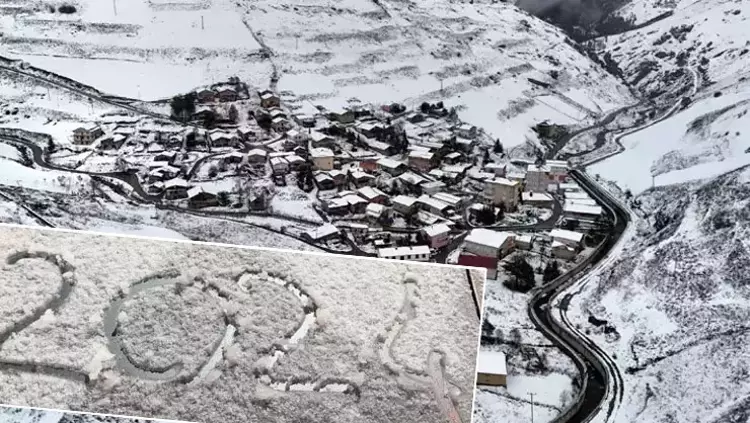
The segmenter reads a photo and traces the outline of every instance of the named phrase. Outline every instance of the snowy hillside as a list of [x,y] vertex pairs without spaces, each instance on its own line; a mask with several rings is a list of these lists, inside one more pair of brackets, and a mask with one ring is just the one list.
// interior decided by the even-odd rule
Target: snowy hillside
[[619,14],[641,24],[654,20],[641,28],[613,36],[600,38],[590,43],[603,55],[609,55],[622,71],[624,79],[662,111],[672,109],[678,112],[667,119],[620,139],[625,152],[592,168],[592,173],[600,173],[604,178],[614,180],[622,187],[639,192],[651,186],[653,174],[656,185],[664,185],[717,175],[750,163],[750,144],[743,130],[750,122],[747,112],[750,107],[750,83],[746,80],[750,71],[750,34],[747,30],[748,3],[737,1],[687,1],[665,2],[650,0],[636,0],[619,10]]
[[652,0],[635,0],[618,12],[624,16],[634,18],[636,23],[642,23],[661,15],[665,9],[671,9],[672,15],[639,29],[614,36],[601,38],[596,41],[604,43],[602,51],[609,52],[624,72],[627,81],[650,93],[684,73],[681,69],[690,68],[699,72],[703,87],[713,81],[719,84],[734,83],[750,72],[750,62],[747,55],[750,44],[750,34],[747,30],[747,21],[750,11],[747,1],[703,1],[681,0],[673,2],[664,2]]
[[[620,258],[600,273],[579,300],[574,300],[568,315],[616,360],[624,376],[625,397],[614,422],[642,421],[679,423],[696,422],[726,423],[748,421],[750,402],[747,380],[750,369],[749,343],[750,289],[747,276],[750,272],[750,166],[715,178],[691,184],[657,188],[637,197],[647,221],[639,220],[638,233]],[[605,322],[597,327],[590,322],[592,316]]]
[[[297,98],[299,105],[320,104],[331,107],[345,106],[350,99],[372,104],[402,102],[415,106],[424,101],[444,100],[447,105],[459,107],[459,116],[512,146],[536,137],[529,127],[546,119],[565,124],[576,124],[633,101],[626,87],[566,42],[567,37],[558,29],[507,4],[474,4],[435,0],[425,2],[365,0],[349,0],[345,3],[320,0],[289,3],[275,1],[231,2],[227,0],[164,2],[140,0],[113,3],[88,0],[77,0],[75,14],[51,13],[47,6],[28,7],[25,2],[11,1],[0,10],[4,44],[1,54],[25,60],[35,66],[67,76],[106,92],[132,98],[159,99],[234,75],[253,85],[267,86],[275,70],[280,78],[278,88]],[[528,78],[551,84],[549,89],[530,82]]]

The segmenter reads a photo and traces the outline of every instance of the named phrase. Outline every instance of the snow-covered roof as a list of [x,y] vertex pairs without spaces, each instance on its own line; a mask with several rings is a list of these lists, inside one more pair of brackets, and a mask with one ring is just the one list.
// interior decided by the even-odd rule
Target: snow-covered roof
[[370,203],[366,208],[366,214],[369,216],[375,217],[379,217],[383,214],[386,209],[386,207],[380,204],[376,203]]
[[552,196],[546,193],[523,192],[522,195],[522,202],[536,202],[538,201],[543,202],[549,202],[553,200]]
[[409,256],[420,255],[425,255],[429,256],[430,252],[429,246],[424,245],[420,246],[412,246],[389,248],[383,248],[378,251],[378,256],[382,258],[388,258]]
[[316,228],[306,232],[311,239],[316,240],[324,238],[328,236],[339,233],[339,229],[335,226],[329,223],[328,223]]
[[427,195],[422,195],[416,200],[419,202],[429,206],[430,207],[437,210],[443,210],[451,206],[450,205]]
[[197,186],[192,188],[187,191],[188,198],[193,198],[199,195],[200,194],[204,193],[204,191],[203,187]]
[[448,234],[450,231],[450,227],[444,223],[440,223],[423,228],[423,230],[427,236],[432,237]]
[[266,99],[270,99],[276,97],[273,93],[268,92],[261,95],[260,98],[265,100]]
[[559,185],[559,189],[563,191],[580,191],[581,187],[576,183],[572,182],[567,182],[569,183],[560,183]]
[[519,243],[531,244],[531,243],[533,239],[532,235],[528,234],[522,234],[524,235],[519,235],[515,236],[515,241]]
[[477,357],[477,372],[482,374],[507,375],[506,358],[505,354],[502,352],[479,350]]
[[295,154],[291,154],[291,155],[285,157],[288,162],[292,163],[303,162],[304,160],[303,158]]
[[520,185],[518,181],[513,181],[506,178],[500,177],[489,180],[486,182],[489,183],[496,185],[501,185],[513,187]]
[[358,180],[364,178],[368,179],[373,178],[375,177],[359,169],[355,169],[350,171],[350,175],[351,174],[353,178]]
[[492,170],[503,169],[507,166],[504,164],[492,162],[484,165],[484,169],[490,169]]
[[513,238],[515,235],[505,232],[498,232],[482,228],[474,228],[466,238],[465,241],[480,245],[487,246],[497,249],[499,249],[504,245],[508,238]]
[[291,129],[287,131],[286,134],[288,137],[293,138],[298,137],[300,134],[300,132],[294,129]]
[[598,205],[595,200],[591,199],[568,199],[567,198],[566,203],[570,204],[574,204],[592,206],[596,206]]
[[556,238],[568,240],[576,243],[580,243],[584,237],[583,233],[562,229],[553,229],[550,233],[550,235],[553,239]]
[[587,193],[583,192],[565,192],[563,196],[567,199],[590,199],[590,197]]
[[402,166],[406,166],[403,163],[395,160],[384,157],[384,158],[379,159],[377,162],[378,166],[390,169],[395,169]]
[[445,158],[450,159],[456,159],[461,157],[461,154],[458,152],[452,152],[446,155],[445,154]]
[[188,182],[185,180],[181,178],[175,178],[165,182],[165,188],[178,187],[188,187]]
[[549,167],[554,168],[563,168],[567,169],[569,166],[568,167],[568,162],[563,160],[548,160],[544,163]]
[[314,148],[310,150],[310,156],[313,157],[321,158],[328,157],[334,157],[334,154],[332,150],[328,148],[324,148],[323,147],[319,148]]
[[343,197],[342,198],[350,204],[353,205],[364,203],[367,203],[367,200],[357,195],[354,194],[350,194]]
[[214,131],[210,132],[209,136],[212,141],[224,138],[230,138],[230,139],[235,137],[235,135],[222,131]]
[[333,181],[333,179],[331,176],[324,172],[320,172],[314,176],[315,180],[320,183],[321,182],[323,182],[327,180]]
[[418,185],[423,183],[428,180],[427,179],[412,172],[407,172],[399,176],[399,179],[403,180],[403,181],[413,185]]
[[442,188],[446,186],[444,182],[438,181],[429,181],[422,184],[422,188],[425,189],[438,188],[436,189]]
[[409,158],[415,158],[427,160],[432,160],[435,154],[426,150],[412,150],[409,154]]
[[288,164],[287,160],[283,157],[274,157],[270,159],[270,163],[272,167],[283,166],[288,165]]
[[359,129],[367,131],[371,131],[374,129],[379,128],[383,128],[382,124],[378,123],[367,122],[363,122],[358,125],[357,125]]
[[260,149],[255,149],[248,151],[247,155],[250,156],[257,156],[266,157],[268,153],[264,150]]
[[386,194],[376,188],[375,188],[367,186],[361,188],[357,190],[358,194],[368,200],[371,200],[378,197],[382,196],[386,196]]
[[463,200],[459,197],[448,193],[441,192],[435,193],[432,197],[438,200],[453,206],[455,207],[459,205]]
[[571,213],[582,214],[587,215],[598,216],[602,214],[602,208],[599,206],[590,206],[578,204],[573,204],[566,202],[563,209],[565,213]]
[[553,241],[551,245],[551,248],[554,249],[563,249],[571,251],[575,251],[573,248],[561,242],[557,241]]
[[314,142],[318,142],[329,139],[328,140],[332,139],[332,137],[318,131],[312,131],[309,133],[310,139]]
[[282,116],[278,116],[272,119],[272,123],[277,123],[282,122],[287,120]]
[[341,198],[334,198],[328,201],[328,207],[348,207],[349,203],[345,200]]
[[344,177],[345,175],[345,173],[343,171],[335,169],[333,169],[328,172],[330,176],[334,178],[339,177]]
[[517,180],[521,180],[525,179],[526,175],[525,172],[515,171],[511,171],[506,173],[506,178],[508,179]]
[[391,203],[401,205],[407,207],[411,207],[417,200],[416,198],[404,195],[399,195],[391,199]]
[[549,166],[543,165],[529,164],[527,168],[527,174],[528,172],[547,173],[551,171],[551,170]]

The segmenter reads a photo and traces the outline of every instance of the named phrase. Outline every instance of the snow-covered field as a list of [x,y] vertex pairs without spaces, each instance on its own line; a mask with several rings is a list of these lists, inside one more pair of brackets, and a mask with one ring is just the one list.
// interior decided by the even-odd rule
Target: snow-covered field
[[626,151],[589,168],[590,172],[617,182],[623,189],[627,188],[636,193],[651,187],[653,174],[655,185],[666,185],[715,176],[750,163],[749,144],[744,131],[750,123],[750,84],[742,84],[723,91],[719,97],[709,96],[698,101],[688,108],[661,122],[619,139]]
[[[458,108],[459,116],[512,146],[537,137],[529,128],[544,120],[574,124],[590,120],[590,116],[631,102],[630,94],[619,82],[572,47],[559,30],[504,3],[476,5],[439,0],[419,3],[388,1],[351,0],[344,4],[323,0],[289,3],[262,1],[236,4],[227,0],[187,3],[158,3],[136,0],[112,4],[90,0],[78,0],[76,14],[51,13],[40,3],[37,12],[0,15],[5,28],[6,56],[27,61],[34,66],[64,75],[108,93],[147,100],[167,97],[235,75],[252,85],[266,86],[275,68],[280,75],[279,89],[298,97],[296,106],[318,104],[336,109],[355,99],[361,103],[389,104],[398,101],[414,107],[424,101],[444,100],[447,105]],[[554,90],[543,88],[530,82],[527,77],[554,85]],[[127,83],[113,75],[128,74]]]
[[[37,3],[38,10],[27,14],[9,14],[0,17],[5,31],[5,55],[27,61],[35,66],[70,77],[109,93],[148,100],[170,97],[180,92],[213,82],[223,81],[235,75],[252,82],[267,83],[270,67],[257,56],[260,46],[244,23],[233,2],[226,0],[179,2],[137,0],[106,2],[85,0],[73,2],[78,10],[72,14],[52,13],[42,1]],[[114,75],[128,75],[127,83]],[[29,3],[10,1],[9,5]]]
[[[0,363],[11,362],[19,371],[0,371],[0,394],[6,403],[197,421],[298,421],[302,414],[309,422],[392,421],[434,422],[442,419],[444,402],[454,403],[466,423],[470,419],[478,333],[478,322],[464,268],[238,248],[1,226],[0,248],[8,257],[0,276],[1,310],[11,328],[0,327]],[[200,370],[217,347],[221,352],[206,371]],[[440,357],[445,369],[427,363],[435,353]],[[386,355],[390,363],[404,363],[402,370],[381,361]],[[233,336],[225,336],[223,326],[237,329]],[[313,390],[312,382],[331,389]],[[436,382],[448,391],[433,391]]]
[[[600,272],[594,274],[586,289],[571,303],[568,313],[570,320],[584,331],[616,361],[624,377],[624,399],[613,421],[622,423],[635,421],[688,423],[697,421],[710,423],[747,421],[750,399],[747,383],[749,343],[750,292],[747,278],[750,261],[750,213],[750,168],[746,167],[705,181],[656,188],[636,197],[647,220],[636,219],[637,236],[626,245],[624,253]],[[606,321],[611,332],[607,335],[587,321],[590,316]]]

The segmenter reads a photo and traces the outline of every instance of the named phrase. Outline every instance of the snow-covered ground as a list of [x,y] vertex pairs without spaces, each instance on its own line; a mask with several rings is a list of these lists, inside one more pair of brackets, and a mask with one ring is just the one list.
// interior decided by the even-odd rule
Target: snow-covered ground
[[141,417],[125,417],[110,415],[87,413],[75,413],[65,410],[57,410],[15,406],[0,406],[0,423],[176,423],[165,420],[157,420],[145,419]]
[[652,186],[652,175],[656,176],[655,185],[666,185],[715,176],[750,163],[749,144],[744,130],[750,125],[750,84],[742,84],[723,91],[719,97],[709,96],[698,101],[688,108],[661,122],[619,139],[626,151],[589,168],[591,174],[599,174],[604,178],[617,182],[623,189],[627,188],[636,194]]
[[488,423],[500,421],[517,422],[525,421],[530,417],[531,401],[530,394],[534,394],[534,413],[536,421],[549,421],[559,414],[561,410],[569,404],[578,388],[574,386],[573,379],[578,377],[574,363],[566,356],[559,352],[533,325],[529,318],[526,310],[530,295],[511,291],[498,280],[488,280],[485,289],[485,317],[495,328],[495,335],[501,342],[496,345],[482,345],[482,349],[506,352],[508,370],[507,388],[483,386],[478,387],[475,400],[474,421],[478,423]]
[[[77,12],[69,15],[51,12],[40,2],[38,11],[28,14],[8,14],[0,17],[5,31],[5,55],[25,60],[35,66],[70,77],[109,93],[147,100],[169,97],[197,86],[223,81],[235,75],[252,82],[267,83],[271,68],[257,56],[260,46],[244,23],[233,2],[227,0],[179,2],[136,0],[108,2],[86,0],[74,2]],[[127,84],[115,75],[128,75]],[[10,1],[8,5],[29,3]]]
[[[747,276],[750,262],[750,214],[750,168],[746,167],[703,181],[655,188],[635,198],[641,203],[639,214],[648,217],[635,220],[636,236],[625,245],[625,250],[601,271],[592,275],[592,281],[570,304],[568,316],[579,329],[584,331],[616,361],[624,377],[624,399],[612,421],[625,423],[636,421],[685,423],[697,421],[715,423],[747,421],[750,402],[747,381],[750,359],[748,355],[750,304]],[[605,335],[603,326],[595,327],[588,320],[592,316],[605,321],[610,333]]]
[[[567,43],[562,32],[508,4],[456,4],[443,0],[417,4],[388,1],[351,0],[345,4],[323,0],[300,3],[258,2],[236,4],[228,0],[198,1],[186,5],[135,0],[113,5],[87,0],[75,2],[79,11],[69,16],[49,12],[45,6],[32,13],[0,15],[6,29],[6,55],[88,84],[104,92],[140,99],[166,98],[193,88],[237,76],[252,85],[266,86],[275,68],[281,77],[278,87],[298,98],[296,106],[318,104],[337,109],[355,98],[362,103],[388,104],[399,101],[415,107],[423,101],[442,101],[457,109],[460,117],[510,146],[537,139],[530,127],[544,120],[575,124],[590,120],[590,116],[631,102],[630,94],[620,83]],[[534,85],[528,78],[552,84],[554,91]],[[127,84],[113,75],[128,74]]]
[[[66,369],[67,378],[40,373],[0,371],[0,390],[5,402],[50,407],[187,420],[292,422],[303,413],[310,422],[391,421],[433,422],[441,419],[443,395],[436,396],[427,384],[414,382],[423,376],[444,378],[464,422],[470,419],[479,323],[464,268],[186,243],[1,226],[0,247],[4,251],[31,251],[61,258],[42,260],[33,257],[9,262],[0,274],[3,305],[0,310],[14,328],[14,335],[6,340],[0,327],[0,360]],[[283,345],[270,375],[299,384],[325,380],[357,386],[358,400],[350,393],[288,392],[271,389],[256,372],[268,357],[272,345]],[[397,361],[405,363],[417,376],[391,374],[379,357],[389,330],[404,305],[406,280],[415,285],[402,328],[385,351]],[[230,322],[238,330],[220,362],[201,383],[183,383],[211,353],[224,333],[215,329]],[[286,340],[311,309],[315,319],[296,342]],[[428,357],[440,353],[445,367],[438,376],[428,365]],[[166,366],[175,371],[177,380],[159,383],[144,379],[159,378]],[[160,275],[175,281],[149,287],[149,279]],[[137,373],[119,365],[118,354],[125,354]],[[58,292],[69,297],[61,303],[48,302]],[[85,373],[94,379],[86,385],[75,377]],[[111,350],[115,336],[123,349]],[[108,311],[117,306],[112,322]],[[61,281],[70,291],[60,290]],[[269,282],[281,277],[281,284]]]

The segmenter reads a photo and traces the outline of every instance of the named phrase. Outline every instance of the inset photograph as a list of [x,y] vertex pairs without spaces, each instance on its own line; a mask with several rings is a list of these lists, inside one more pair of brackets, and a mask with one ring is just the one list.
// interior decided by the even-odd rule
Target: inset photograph
[[6,406],[0,405],[0,423],[184,423],[174,421],[146,419],[144,418],[120,416],[101,414],[72,412],[64,410],[38,409],[40,408]]
[[480,301],[485,272],[475,268],[226,246],[0,225],[0,397],[7,404],[165,419],[210,422],[471,422],[480,318]]

